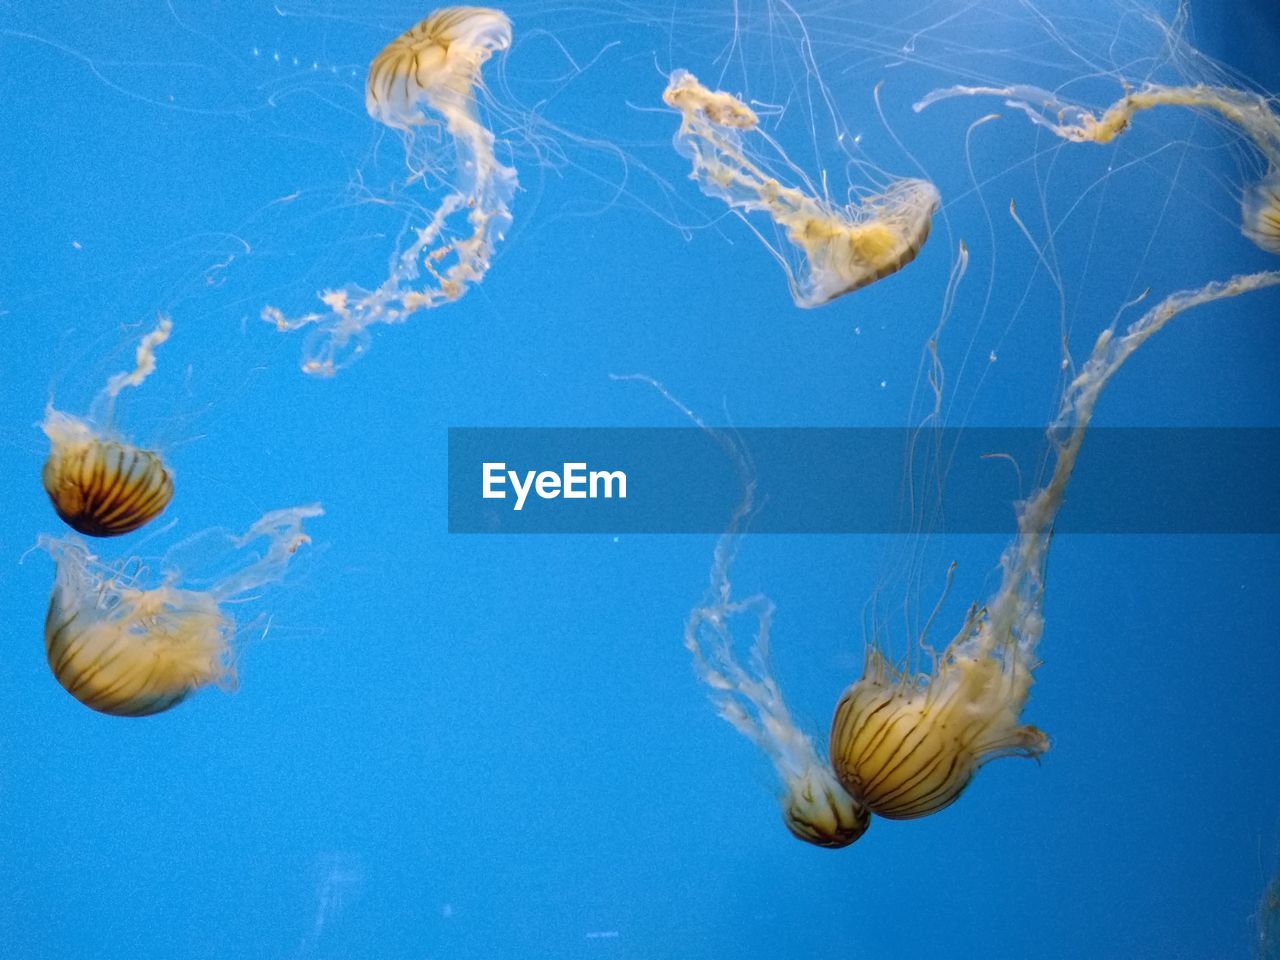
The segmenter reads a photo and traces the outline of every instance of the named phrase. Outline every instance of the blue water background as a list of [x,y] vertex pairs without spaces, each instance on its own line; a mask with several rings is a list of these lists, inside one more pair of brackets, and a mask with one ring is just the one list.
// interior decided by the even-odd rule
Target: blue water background
[[[843,176],[823,106],[794,96],[806,67],[788,12],[743,6],[737,49],[730,5],[518,5],[505,89],[563,152],[542,155],[509,125],[523,184],[513,229],[485,283],[457,304],[377,332],[371,354],[330,382],[299,373],[300,335],[281,336],[257,318],[267,302],[299,314],[323,285],[381,280],[404,211],[351,200],[358,177],[376,198],[404,173],[399,143],[364,116],[362,82],[369,58],[427,11],[395,4],[1,3],[0,478],[5,510],[0,529],[0,956],[16,960],[148,958],[1198,958],[1251,956],[1254,908],[1280,857],[1280,659],[1277,644],[1279,545],[1273,536],[1063,536],[1052,547],[1041,669],[1025,716],[1054,740],[1042,762],[996,761],[953,808],[920,822],[877,822],[854,847],[835,853],[798,844],[781,826],[769,764],[713,713],[680,642],[683,619],[706,586],[713,536],[449,536],[446,532],[446,429],[451,426],[680,426],[680,415],[645,386],[610,381],[609,373],[650,373],[710,420],[752,426],[912,426],[929,407],[920,364],[958,241],[970,243],[971,271],[942,338],[947,425],[1041,426],[1052,416],[1059,387],[1060,303],[1006,209],[1012,197],[1041,246],[1054,223],[1076,359],[1126,300],[1277,264],[1237,234],[1233,191],[1243,176],[1231,134],[1188,113],[1150,114],[1114,149],[1059,144],[995,101],[955,100],[915,115],[909,104],[932,88],[978,77],[1056,87],[1082,69],[1021,9],[965,4],[826,4],[804,9],[820,71],[868,156],[894,173],[930,175],[949,202],[919,260],[900,274],[815,312],[794,309],[780,269],[741,223],[696,190],[669,141],[676,119],[659,108],[664,71],[679,66],[762,101],[792,103],[777,135],[805,168]],[[45,402],[81,412],[159,309],[176,321],[155,377],[121,405],[121,426],[165,451],[179,488],[163,524],[100,547],[104,556],[151,558],[205,527],[243,529],[268,508],[321,500],[326,510],[288,583],[251,607],[271,614],[270,631],[246,636],[234,695],[206,690],[171,712],[139,721],[95,715],[62,692],[46,668],[41,637],[53,563],[32,546],[40,532],[62,533],[38,484]],[[933,640],[941,644],[992,585],[1002,537],[777,537],[746,540],[734,584],[777,601],[773,662],[796,716],[818,735],[861,663],[869,597],[897,654],[938,597],[948,561],[961,564]],[[1098,424],[1280,427],[1280,296],[1272,290],[1182,316],[1136,357],[1100,402]],[[1203,3],[1191,9],[1197,45],[1275,91],[1279,25],[1266,3]],[[1090,39],[1149,35],[1106,3],[1071,3],[1059,24],[1108,23]],[[974,190],[963,150],[967,125],[991,109],[1003,115],[972,135]],[[1104,77],[1085,91],[1095,104],[1119,93]],[[876,116],[870,90],[879,81],[888,128]]]

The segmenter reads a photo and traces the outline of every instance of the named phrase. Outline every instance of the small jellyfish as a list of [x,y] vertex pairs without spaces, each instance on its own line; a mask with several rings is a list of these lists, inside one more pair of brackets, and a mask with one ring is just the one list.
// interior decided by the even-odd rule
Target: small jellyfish
[[[725,201],[750,227],[747,213],[762,212],[772,220],[794,253],[789,257],[751,226],[786,272],[794,303],[801,308],[817,307],[899,271],[916,257],[926,240],[941,197],[932,183],[919,179],[893,179],[882,185],[859,189],[856,201],[841,205],[820,194],[806,174],[787,158],[778,143],[760,128],[756,113],[728,92],[707,90],[691,73],[679,68],[670,75],[663,101],[682,115],[674,142],[676,150],[694,163],[691,175],[705,194]],[[753,152],[744,143],[751,136],[772,148],[775,160]],[[775,161],[783,170],[776,175],[770,167]],[[792,179],[802,186],[789,186],[783,180]]]
[[1256,930],[1255,937],[1255,960],[1280,960],[1280,873],[1270,879],[1258,904],[1255,917]]
[[516,170],[501,163],[495,154],[495,135],[480,120],[476,98],[486,92],[480,70],[493,54],[511,47],[511,21],[500,11],[472,6],[440,9],[388,45],[371,63],[366,84],[366,109],[371,118],[402,134],[412,181],[423,178],[430,163],[427,145],[419,144],[414,132],[429,121],[423,107],[442,117],[456,154],[456,178],[426,224],[413,229],[414,241],[391,256],[387,280],[372,291],[351,283],[318,295],[327,309],[291,319],[273,305],[262,310],[262,318],[283,331],[314,326],[304,347],[304,372],[327,377],[361,357],[369,347],[368,327],[380,323],[401,323],[420,310],[434,308],[456,300],[485,278],[497,245],[512,222],[510,208],[518,183]]
[[[46,620],[45,639],[48,664],[59,683],[81,703],[99,712],[120,716],[145,716],[170,709],[200,687],[215,685],[227,690],[235,685],[234,640],[237,625],[224,606],[280,579],[297,548],[310,541],[303,531],[303,520],[322,514],[318,504],[274,511],[263,516],[242,536],[225,536],[232,549],[231,572],[223,574],[208,589],[198,590],[180,586],[181,571],[165,566],[160,586],[146,586],[146,571],[138,561],[104,564],[76,537],[42,539],[41,544],[56,559],[56,576]],[[265,549],[256,554],[250,546],[265,539]]]
[[911,819],[937,812],[955,801],[984,763],[1001,756],[1039,757],[1050,745],[1045,733],[1020,721],[1039,662],[1035,651],[1043,633],[1044,572],[1054,525],[1100,392],[1134,351],[1178,314],[1193,307],[1280,284],[1280,270],[1239,276],[1168,296],[1117,336],[1114,328],[1102,332],[1082,369],[1066,386],[1057,416],[1048,433],[1055,459],[1049,482],[1017,506],[1018,534],[1001,556],[1001,584],[983,607],[972,607],[961,630],[936,660],[932,675],[896,671],[879,650],[869,646],[862,678],[848,688],[836,707],[831,730],[831,760],[836,776],[849,794],[876,814],[889,819]]
[[94,400],[88,419],[81,419],[48,407],[41,428],[51,441],[51,451],[43,467],[42,482],[52,504],[61,519],[78,532],[95,537],[121,536],[148,523],[164,510],[173,496],[172,474],[157,452],[135,446],[114,434],[112,427],[115,399],[123,388],[139,386],[155,368],[154,349],[168,338],[173,324],[162,315],[155,329],[143,337],[137,349],[135,370],[114,375]]
[[[756,595],[744,600],[731,600],[726,568],[717,567],[712,573],[713,584],[706,603],[692,613],[685,627],[685,646],[694,657],[694,666],[700,679],[710,690],[720,716],[767,755],[782,782],[782,823],[797,840],[831,849],[847,846],[862,836],[870,825],[869,811],[843,788],[810,736],[795,723],[769,666],[769,631],[773,618],[773,603],[765,596]],[[755,641],[745,668],[733,654],[732,622],[737,617],[755,621]]]
[[1181,86],[1150,84],[1129,92],[1100,114],[1064,101],[1048,90],[1026,85],[1001,87],[957,86],[933,91],[913,106],[918,112],[941,100],[959,96],[1003,96],[1007,105],[1023,112],[1035,124],[1068,141],[1108,144],[1128,130],[1136,113],[1159,106],[1180,106],[1212,111],[1239,129],[1256,147],[1266,164],[1266,172],[1260,179],[1244,188],[1241,200],[1242,233],[1263,250],[1280,254],[1280,118],[1272,98],[1245,90],[1203,83]]
[[[691,613],[685,628],[685,643],[694,658],[696,674],[711,691],[711,698],[721,717],[764,752],[773,765],[783,787],[781,802],[783,823],[794,837],[823,848],[842,848],[858,840],[869,827],[870,813],[843,788],[811,739],[794,721],[770,668],[768,643],[774,607],[769,598],[758,595],[739,601],[731,598],[728,568],[734,545],[722,538],[712,570],[712,585],[703,603]],[[755,637],[746,666],[739,663],[733,652],[733,622],[739,618],[755,624]],[[724,535],[732,540],[735,530]]]
[[[745,491],[727,529],[718,540],[713,560],[710,586],[703,600],[690,614],[683,633],[686,647],[692,655],[697,676],[709,688],[717,713],[768,756],[782,784],[781,808],[784,825],[796,838],[823,848],[842,848],[859,839],[869,826],[870,814],[844,790],[809,735],[794,720],[771,670],[769,659],[769,634],[775,605],[763,595],[734,600],[729,576],[742,528],[752,513],[755,483],[745,452],[728,436],[712,428],[653,379],[641,374],[613,378],[647,383],[727,452],[737,469]],[[743,621],[754,627],[755,639],[745,666],[734,653],[734,623]]]

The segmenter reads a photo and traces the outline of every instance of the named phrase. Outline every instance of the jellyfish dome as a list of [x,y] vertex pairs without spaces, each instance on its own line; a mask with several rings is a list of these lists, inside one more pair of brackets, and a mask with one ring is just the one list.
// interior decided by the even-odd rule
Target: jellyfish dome
[[480,68],[494,52],[509,49],[512,37],[511,23],[505,14],[496,10],[472,7],[452,7],[436,11],[388,45],[371,63],[366,84],[366,110],[372,118],[390,127],[403,130],[428,122],[419,105],[425,100],[440,112],[444,112],[439,102],[445,99],[469,98],[480,79]]
[[930,681],[920,685],[896,673],[883,655],[873,648],[868,653],[864,676],[845,693],[836,709],[831,732],[832,764],[841,783],[861,804],[885,819],[915,819],[938,811],[956,801],[982,764],[1001,756],[1038,756],[1050,747],[1048,737],[1036,727],[1019,723],[1020,709],[1026,703],[1032,680],[1032,668],[1014,657],[1003,663],[992,657],[967,656],[953,651]]
[[1245,191],[1242,206],[1243,231],[1246,237],[1262,249],[1272,253],[1280,254],[1280,170],[1273,170],[1268,176]]
[[45,634],[47,661],[57,681],[77,700],[96,711],[117,716],[142,716],[162,712],[178,704],[197,688],[211,684],[229,688],[235,681],[229,641],[233,623],[220,613],[212,597],[167,586],[150,589],[139,588],[125,570],[103,568],[83,542],[70,538],[45,544],[57,561],[57,577],[46,617]]
[[42,472],[42,484],[58,516],[73,529],[88,536],[107,537],[128,533],[149,523],[167,507],[174,493],[172,474],[157,452],[139,447],[115,434],[112,423],[116,398],[122,389],[139,386],[155,369],[155,348],[169,337],[173,323],[162,315],[155,329],[142,338],[137,349],[135,370],[114,375],[95,399],[87,420],[48,407],[41,428],[52,444]]
[[51,450],[42,472],[43,485],[59,517],[76,531],[90,536],[103,537],[121,535],[142,527],[161,513],[172,499],[174,488],[171,474],[158,454],[122,441],[104,439],[95,435],[87,422],[50,408],[41,427],[51,441]]

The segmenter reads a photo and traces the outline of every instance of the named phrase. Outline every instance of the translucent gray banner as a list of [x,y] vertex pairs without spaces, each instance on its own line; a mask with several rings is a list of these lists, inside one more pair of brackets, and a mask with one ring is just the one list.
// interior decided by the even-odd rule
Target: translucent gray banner
[[[1015,528],[1013,503],[1039,485],[1049,459],[1046,437],[1040,429],[944,429],[745,429],[732,434],[749,459],[758,486],[751,533],[1012,533]],[[700,429],[646,429],[454,428],[449,430],[448,516],[451,533],[718,533],[724,529],[743,492],[734,461],[716,440]],[[1056,528],[1059,533],[1280,533],[1280,429],[1160,429],[1096,428],[1089,433]]]

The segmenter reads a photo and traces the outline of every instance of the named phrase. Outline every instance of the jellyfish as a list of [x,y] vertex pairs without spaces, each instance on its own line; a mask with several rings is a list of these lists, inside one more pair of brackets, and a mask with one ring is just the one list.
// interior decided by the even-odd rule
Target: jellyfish
[[1258,904],[1255,916],[1255,960],[1277,960],[1280,956],[1280,872],[1268,883]]
[[848,688],[836,706],[830,734],[831,763],[838,780],[855,800],[886,819],[912,819],[935,813],[956,801],[982,765],[1001,756],[1039,757],[1050,747],[1047,735],[1020,720],[1039,662],[1036,651],[1043,632],[1044,574],[1053,528],[1100,393],[1133,353],[1177,315],[1194,307],[1280,284],[1280,270],[1238,276],[1169,295],[1119,334],[1111,327],[1099,336],[1088,360],[1064,390],[1057,416],[1047,432],[1055,462],[1048,482],[1017,506],[1017,534],[1001,556],[1001,582],[986,604],[971,607],[961,629],[936,660],[931,675],[896,670],[874,646],[867,649],[863,677]]
[[[820,194],[807,175],[786,157],[779,144],[762,129],[755,111],[727,92],[710,90],[684,69],[671,73],[663,101],[682,115],[674,142],[676,150],[694,164],[691,176],[705,194],[724,201],[750,226],[746,213],[766,213],[797,256],[788,256],[752,227],[786,273],[794,302],[801,308],[817,307],[899,271],[916,257],[929,235],[931,220],[941,201],[935,185],[922,179],[893,179],[881,188],[855,187],[856,200],[841,205]],[[750,137],[767,144],[774,154],[773,160],[745,146]],[[775,162],[782,168],[776,174],[771,167]],[[788,178],[800,184],[788,186]]]
[[430,159],[415,133],[429,121],[424,109],[442,118],[456,156],[456,178],[426,224],[412,229],[413,241],[390,257],[387,279],[372,291],[352,283],[318,294],[326,309],[291,318],[274,305],[263,308],[262,318],[283,331],[313,327],[304,346],[304,372],[329,377],[361,357],[370,347],[368,328],[378,323],[402,323],[415,313],[458,300],[487,274],[495,248],[512,222],[510,208],[518,183],[516,170],[501,163],[495,154],[496,136],[480,120],[476,99],[486,92],[480,70],[495,52],[507,51],[511,43],[511,24],[505,13],[487,8],[455,7],[440,9],[388,45],[370,64],[366,87],[366,109],[371,118],[402,135],[412,180],[424,178]]
[[1131,90],[1100,114],[1061,100],[1056,94],[1038,87],[1021,85],[1003,87],[957,86],[933,91],[913,106],[918,112],[941,100],[959,96],[991,95],[1005,98],[1007,104],[1027,115],[1033,123],[1068,141],[1109,144],[1128,129],[1137,113],[1160,106],[1181,106],[1214,112],[1234,126],[1254,145],[1267,165],[1265,175],[1244,188],[1241,200],[1241,232],[1265,252],[1280,253],[1280,117],[1271,98],[1253,92],[1209,84],[1170,86],[1149,83],[1137,90]]
[[157,451],[137,447],[114,433],[113,426],[114,404],[121,390],[138,386],[155,370],[155,349],[169,337],[173,323],[162,314],[155,328],[142,338],[137,349],[134,370],[113,375],[95,399],[85,420],[48,407],[41,428],[51,441],[51,451],[43,467],[42,482],[51,503],[61,519],[78,532],[95,537],[117,536],[134,530],[150,522],[166,508],[173,495],[172,474]]
[[247,598],[263,586],[281,579],[295,551],[310,540],[303,530],[303,521],[323,513],[318,504],[277,510],[264,515],[240,537],[211,532],[203,538],[225,539],[232,550],[228,571],[203,590],[181,585],[182,572],[165,564],[160,585],[147,586],[147,571],[138,560],[105,564],[78,537],[42,538],[41,544],[56,560],[56,576],[46,620],[45,639],[48,664],[59,683],[81,703],[99,712],[119,716],[145,716],[169,710],[202,686],[235,687],[235,621],[226,605]]
[[[801,729],[792,717],[769,663],[769,635],[775,607],[763,594],[736,601],[732,596],[728,574],[738,533],[736,525],[722,536],[715,553],[710,587],[702,603],[692,611],[685,626],[685,645],[692,655],[697,676],[709,689],[719,715],[768,756],[782,784],[782,819],[789,832],[798,839],[823,848],[842,848],[858,840],[870,825],[869,811],[845,790],[807,732]],[[734,654],[733,623],[738,618],[755,624],[755,639],[745,666]]]
[[[870,814],[845,791],[810,736],[794,721],[769,664],[769,635],[775,605],[762,594],[740,600],[733,597],[729,576],[743,526],[752,514],[755,483],[746,454],[729,436],[712,428],[652,378],[642,375],[625,375],[612,378],[647,383],[727,452],[737,468],[744,492],[726,531],[719,538],[714,554],[708,591],[686,620],[684,642],[692,656],[696,675],[709,688],[711,699],[719,715],[768,756],[782,785],[781,807],[783,823],[794,837],[822,848],[842,848],[856,841],[869,827]],[[734,624],[740,620],[754,625],[755,639],[744,665],[735,653]]]

